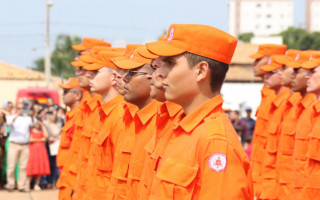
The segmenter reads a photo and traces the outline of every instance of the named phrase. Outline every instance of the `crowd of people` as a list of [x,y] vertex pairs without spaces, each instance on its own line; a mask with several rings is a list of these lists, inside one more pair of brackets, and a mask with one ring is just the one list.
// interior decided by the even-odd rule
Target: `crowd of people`
[[20,98],[16,106],[9,101],[1,111],[0,133],[1,147],[1,186],[5,187],[8,191],[12,191],[16,188],[22,192],[28,192],[32,188],[38,192],[42,188],[54,188],[59,176],[59,170],[56,165],[56,157],[60,142],[61,127],[65,124],[64,109],[54,104],[52,98],[47,98],[47,104],[40,104],[35,100]]
[[[223,101],[220,91],[230,64],[237,42],[236,38],[216,28],[204,25],[186,24],[171,24],[167,33],[156,41],[142,45],[129,43],[125,48],[115,48],[105,41],[93,38],[83,38],[82,43],[72,47],[80,53],[71,63],[76,69],[76,78],[71,78],[60,86],[63,90],[63,100],[68,109],[63,127],[59,128],[46,129],[40,117],[34,118],[30,115],[15,115],[8,117],[6,122],[11,129],[9,138],[10,146],[22,148],[34,146],[34,151],[41,152],[44,147],[43,142],[51,137],[52,145],[60,137],[60,142],[56,157],[52,158],[61,172],[56,185],[59,190],[59,200],[75,200],[130,199],[134,200],[153,199],[224,199],[263,200],[320,199],[320,137],[319,133],[320,107],[320,51],[287,49],[286,45],[265,44],[260,46],[257,52],[250,57],[254,59],[254,75],[262,78],[265,84],[261,91],[261,104],[256,113],[256,122],[251,116],[253,111],[248,105],[245,109],[246,116],[242,119],[238,110],[222,110]],[[15,137],[19,140],[10,139],[17,128],[17,116],[24,117],[23,123],[31,138]],[[33,173],[35,160],[44,160],[44,153],[41,159],[36,157],[29,159],[31,168],[29,174],[35,178],[35,186],[39,185],[39,174]],[[10,179],[7,185],[8,190],[12,189],[15,182]],[[7,172],[7,178],[12,177],[14,168]],[[47,173],[48,166],[42,166],[43,174]],[[57,117],[49,118],[52,122],[58,122]],[[18,188],[22,187],[22,180],[18,180]]]

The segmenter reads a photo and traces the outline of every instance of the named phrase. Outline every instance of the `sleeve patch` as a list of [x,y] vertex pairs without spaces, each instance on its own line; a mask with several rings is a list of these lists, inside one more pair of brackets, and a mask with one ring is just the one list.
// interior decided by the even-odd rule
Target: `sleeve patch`
[[225,171],[227,163],[226,155],[221,153],[215,153],[211,155],[208,160],[208,165],[210,169],[216,172],[218,172]]

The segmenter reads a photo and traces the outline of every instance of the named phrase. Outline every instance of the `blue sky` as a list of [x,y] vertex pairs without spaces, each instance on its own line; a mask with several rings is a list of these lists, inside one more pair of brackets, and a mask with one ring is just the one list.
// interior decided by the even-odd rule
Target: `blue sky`
[[[155,40],[173,23],[189,23],[206,24],[228,31],[228,0],[200,0],[196,1],[186,0],[99,0],[52,0],[53,5],[50,10],[51,47],[53,48],[56,36],[62,33],[84,37],[93,37],[100,38],[115,44],[122,44],[119,42],[124,40],[128,43],[142,43]],[[45,55],[45,16],[46,0],[0,0],[0,61],[23,67],[31,67],[34,60]],[[294,20],[295,26],[304,21],[305,17],[304,0],[294,0]]]

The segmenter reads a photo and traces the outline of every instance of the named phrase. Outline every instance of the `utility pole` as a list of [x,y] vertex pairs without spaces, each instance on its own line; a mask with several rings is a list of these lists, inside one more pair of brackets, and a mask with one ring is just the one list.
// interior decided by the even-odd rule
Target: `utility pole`
[[46,0],[46,47],[45,64],[45,71],[46,83],[46,87],[49,88],[50,86],[51,68],[51,62],[50,45],[50,22],[49,18],[50,12],[50,7],[53,5],[51,1],[50,0]]

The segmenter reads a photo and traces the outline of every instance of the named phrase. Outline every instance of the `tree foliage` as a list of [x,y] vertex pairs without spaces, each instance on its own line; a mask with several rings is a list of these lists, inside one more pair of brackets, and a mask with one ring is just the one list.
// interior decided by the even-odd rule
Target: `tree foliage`
[[316,50],[320,50],[320,32],[314,32],[310,33],[305,30],[306,29],[296,28],[291,27],[286,30],[280,33],[280,34],[283,38],[283,43],[287,45],[289,50],[290,49],[309,50],[309,49]]
[[[52,75],[58,76],[66,79],[75,74],[75,68],[69,62],[73,61],[77,54],[77,51],[76,51],[72,49],[72,45],[81,43],[81,39],[77,36],[70,37],[69,35],[61,34],[56,38],[55,48],[51,55],[51,71]],[[44,59],[43,57],[34,61],[34,64],[32,68],[33,70],[44,72]]]
[[238,39],[243,42],[248,43],[250,42],[252,37],[254,37],[254,34],[252,32],[248,32],[246,33],[242,33],[238,35]]

